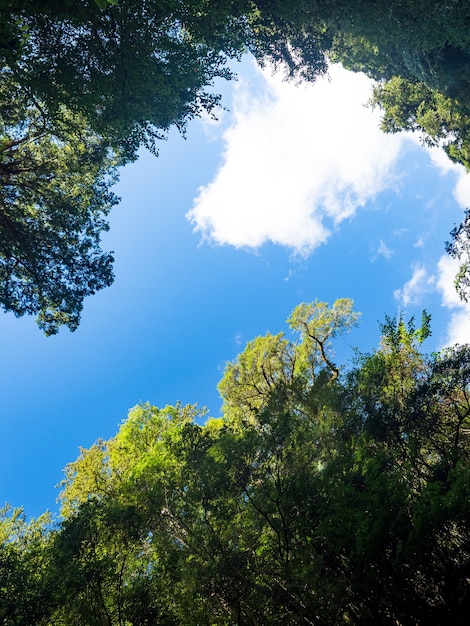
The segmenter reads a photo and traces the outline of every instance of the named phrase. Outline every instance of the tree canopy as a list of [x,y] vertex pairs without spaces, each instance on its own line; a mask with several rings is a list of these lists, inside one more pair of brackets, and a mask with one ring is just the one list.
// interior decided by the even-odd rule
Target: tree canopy
[[78,325],[84,297],[112,283],[112,254],[100,251],[100,233],[107,228],[106,215],[116,199],[109,190],[116,177],[116,166],[134,160],[142,145],[157,153],[157,143],[174,124],[183,132],[188,120],[204,112],[212,114],[220,98],[210,88],[216,77],[232,78],[226,62],[249,48],[261,57],[287,60],[291,68],[304,66],[302,59],[314,55],[320,72],[327,70],[324,58],[305,40],[286,46],[286,34],[271,29],[269,20],[262,19],[249,1],[207,3],[203,0],[156,2],[139,0],[63,2],[28,2],[14,0],[1,4],[0,59],[2,66],[0,90],[1,163],[0,216],[0,306],[18,315],[37,314],[39,326],[48,334],[55,333],[63,323],[73,331]]
[[54,334],[63,323],[73,331],[78,325],[84,298],[113,282],[112,255],[100,249],[100,234],[108,228],[106,216],[118,198],[109,190],[116,177],[117,157],[90,128],[83,116],[63,106],[51,117],[47,109],[16,82],[10,73],[4,72],[0,77],[0,304],[7,311],[11,311],[16,315],[37,314],[39,327],[47,334]]
[[[63,324],[76,329],[85,297],[112,282],[111,255],[99,251],[100,232],[107,226],[104,217],[115,200],[109,191],[117,166],[135,159],[142,145],[157,153],[159,142],[175,124],[183,133],[188,120],[203,113],[213,114],[220,99],[211,86],[216,78],[232,78],[227,62],[247,51],[252,52],[260,63],[281,67],[290,79],[311,81],[327,72],[329,61],[338,61],[353,71],[363,71],[379,82],[372,103],[384,109],[383,129],[392,133],[403,129],[420,131],[428,144],[443,144],[450,158],[469,167],[469,105],[470,63],[469,16],[465,0],[456,0],[444,6],[435,0],[391,1],[383,11],[383,2],[334,0],[282,2],[267,0],[185,0],[83,0],[79,2],[12,0],[0,4],[0,29],[2,166],[0,238],[2,242],[1,307],[16,314],[37,313],[40,326],[50,335]],[[46,190],[45,180],[68,180],[62,191],[50,183]],[[79,183],[86,190],[80,199],[74,191]],[[13,198],[15,206],[14,227],[10,224]]]
[[54,527],[46,517],[27,524],[21,511],[3,511],[0,562],[5,598],[1,613],[4,624],[72,625],[229,624],[391,624],[467,623],[470,598],[470,446],[470,354],[468,346],[457,346],[429,356],[420,349],[429,332],[430,315],[424,312],[421,328],[400,318],[386,318],[378,350],[358,356],[350,368],[334,366],[332,348],[325,341],[349,330],[357,318],[351,301],[342,299],[330,307],[325,303],[301,304],[288,321],[299,334],[289,340],[283,333],[256,338],[227,368],[220,389],[223,400],[223,417],[209,418],[195,406],[168,406],[162,409],[144,403],[133,408],[113,438],[95,443],[67,466],[61,492],[62,518]]

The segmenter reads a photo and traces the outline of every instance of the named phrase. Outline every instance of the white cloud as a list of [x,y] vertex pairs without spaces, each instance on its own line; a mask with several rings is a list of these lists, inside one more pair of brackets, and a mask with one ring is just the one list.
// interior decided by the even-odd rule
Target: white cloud
[[307,254],[327,240],[331,229],[393,182],[393,166],[398,157],[404,135],[384,135],[379,128],[380,113],[364,106],[370,96],[371,82],[365,75],[349,73],[337,65],[331,69],[331,80],[320,79],[313,85],[295,85],[284,82],[279,75],[272,76],[269,70],[259,70],[259,83],[254,94],[242,81],[237,89],[233,111],[233,123],[224,135],[225,147],[223,162],[213,181],[201,189],[187,217],[202,235],[219,244],[229,244],[239,247],[257,247],[268,241],[293,248],[298,253]]
[[421,299],[430,289],[434,282],[434,278],[428,274],[423,265],[417,265],[414,269],[411,279],[400,289],[395,290],[394,296],[400,303],[403,307],[418,304]]
[[459,204],[464,208],[470,207],[470,173],[464,171],[462,166],[456,186],[454,193],[454,196]]
[[243,341],[243,333],[240,331],[236,333],[234,337],[234,342],[237,347],[239,347],[242,345]]
[[446,341],[446,345],[463,344],[470,343],[470,312],[468,309],[454,312],[451,316],[448,328]]
[[383,240],[380,240],[380,243],[377,252],[378,255],[380,255],[384,256],[387,260],[391,258],[393,254],[392,250],[387,246]]
[[441,305],[449,310],[449,319],[442,347],[458,344],[470,343],[470,305],[460,300],[454,286],[454,280],[458,270],[458,261],[444,254],[438,261],[436,275],[430,274],[423,265],[415,265],[410,279],[402,288],[395,291],[394,296],[402,307],[418,305],[423,297],[431,291],[441,293]]
[[[470,305],[460,300],[454,285],[455,278],[459,267],[459,261],[445,255],[439,259],[436,286],[441,295],[443,306],[450,310],[450,320],[447,327],[447,332],[444,345],[450,346],[457,343],[461,344],[470,343]],[[429,152],[433,162],[443,175],[453,175],[456,181],[453,194],[456,201],[462,208],[470,207],[470,175],[463,166],[452,162],[441,148],[430,148]]]
[[442,295],[442,305],[452,310],[449,326],[447,330],[446,345],[470,343],[470,305],[460,300],[454,286],[454,280],[458,270],[458,261],[448,256],[442,256],[438,263],[438,274],[437,286]]
[[446,153],[440,148],[427,148],[433,163],[440,171],[442,175],[446,175],[450,173],[454,175],[456,179],[456,182],[453,195],[458,204],[464,208],[470,207],[470,173],[465,170],[464,166],[453,162],[449,159]]
[[460,300],[458,295],[454,286],[454,282],[459,266],[459,261],[448,256],[442,256],[438,263],[438,267],[439,275],[437,283],[438,288],[441,292],[442,296],[442,305],[448,308],[455,308],[464,306],[464,303]]

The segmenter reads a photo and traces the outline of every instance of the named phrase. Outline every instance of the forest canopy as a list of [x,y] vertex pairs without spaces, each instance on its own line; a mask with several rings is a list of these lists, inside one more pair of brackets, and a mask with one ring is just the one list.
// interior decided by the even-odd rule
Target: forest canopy
[[402,317],[385,319],[378,348],[370,354],[359,354],[348,369],[335,364],[334,341],[358,323],[352,300],[340,299],[331,306],[318,302],[299,304],[289,319],[290,333],[267,334],[250,341],[234,362],[228,364],[219,388],[223,401],[223,415],[212,419],[195,405],[156,407],[146,403],[134,407],[113,438],[97,441],[66,468],[60,496],[62,518],[53,524],[47,515],[28,522],[22,510],[4,509],[0,523],[0,617],[6,626],[21,624],[44,626],[226,624],[388,624],[393,625],[466,624],[470,605],[470,347],[458,346],[428,355],[421,348],[430,333],[430,316],[424,311],[420,327]]
[[[295,81],[311,81],[327,72],[330,61],[342,63],[347,69],[364,72],[378,82],[371,103],[384,109],[383,127],[384,131],[417,130],[429,145],[442,145],[451,159],[469,168],[470,19],[466,1],[409,0],[389,2],[385,11],[380,0],[335,0],[280,2],[269,0],[165,1],[145,0],[83,0],[79,2],[12,0],[0,4],[0,61],[2,65],[0,91],[0,307],[17,315],[34,314],[46,334],[56,333],[62,325],[76,329],[85,297],[113,282],[112,254],[100,250],[100,234],[107,226],[106,215],[116,200],[110,190],[116,179],[116,168],[136,159],[140,146],[158,152],[158,143],[173,125],[183,132],[188,121],[204,112],[213,115],[220,100],[212,87],[215,79],[234,77],[227,63],[250,51],[261,64],[270,64]],[[84,186],[83,198],[66,194],[49,183],[64,175],[64,187]],[[468,281],[468,259],[463,257],[459,276],[462,289]],[[58,148],[52,165],[49,151]],[[74,120],[66,131],[63,119]]]

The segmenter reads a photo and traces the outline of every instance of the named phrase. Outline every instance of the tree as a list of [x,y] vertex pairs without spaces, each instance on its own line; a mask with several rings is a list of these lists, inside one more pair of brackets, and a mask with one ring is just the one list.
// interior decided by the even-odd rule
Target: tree
[[[95,179],[84,178],[86,189],[102,187],[105,199],[99,204],[94,193],[86,194],[81,209],[63,194],[55,193],[54,215],[62,205],[62,229],[44,246],[35,248],[31,240],[52,237],[36,215],[17,213],[17,223],[28,224],[27,257],[15,258],[17,232],[3,225],[3,251],[7,273],[19,268],[33,278],[20,278],[21,286],[30,281],[29,291],[10,295],[11,281],[6,285],[3,307],[18,313],[40,313],[40,325],[50,334],[63,323],[76,329],[84,296],[111,283],[111,257],[99,252],[99,233],[106,225],[96,217],[96,203],[106,212],[115,201],[108,192],[112,166],[135,159],[142,145],[157,153],[157,143],[174,124],[183,132],[187,121],[205,112],[213,115],[220,100],[211,87],[215,79],[233,77],[226,62],[250,50],[260,62],[283,68],[289,78],[312,81],[328,72],[328,60],[339,61],[352,70],[366,72],[376,80],[387,81],[376,89],[374,103],[385,107],[384,130],[393,131],[405,128],[421,129],[428,143],[444,143],[450,158],[469,166],[468,115],[469,56],[468,19],[465,3],[457,1],[444,6],[434,0],[391,2],[384,12],[382,2],[327,0],[315,3],[299,0],[293,3],[240,0],[166,2],[127,0],[86,0],[79,2],[9,0],[1,6],[0,59],[2,66],[2,123],[9,128],[4,146],[22,137],[23,156],[18,148],[15,157],[26,156],[25,145],[33,146],[30,115],[49,133],[50,146],[71,141],[73,128],[83,148],[81,163],[87,151]],[[64,217],[75,212],[84,215],[86,201],[95,224],[83,239],[76,234],[84,230]],[[41,173],[29,160],[24,166],[29,170],[28,184],[39,190]],[[75,167],[75,184],[82,169],[66,160],[62,150],[60,175]],[[14,187],[19,206],[32,203],[24,187]],[[54,291],[52,270],[59,269],[62,288]],[[5,197],[17,182],[3,179]],[[64,116],[74,121],[65,137]],[[23,103],[12,108],[10,91]],[[109,161],[111,147],[119,157],[117,162]],[[79,253],[74,247],[77,237],[81,241]],[[90,141],[83,142],[83,127]],[[49,186],[46,201],[51,204]],[[39,150],[39,137],[33,142]]]
[[116,179],[115,165],[120,161],[89,126],[83,117],[62,106],[52,116],[46,106],[25,90],[8,71],[0,75],[0,306],[16,315],[36,314],[39,327],[48,335],[56,333],[62,324],[73,330],[77,328],[85,297],[110,284],[113,280],[112,255],[100,250],[100,234],[108,228],[106,215],[118,199],[109,189]]
[[224,401],[225,410],[233,416],[241,410],[241,419],[256,420],[257,413],[268,401],[273,391],[282,389],[291,395],[295,407],[295,395],[304,399],[309,389],[315,388],[316,381],[325,377],[337,378],[339,370],[332,360],[330,339],[338,335],[347,333],[357,322],[359,314],[354,312],[352,299],[338,299],[330,308],[328,304],[323,302],[303,303],[296,307],[288,321],[290,328],[299,335],[298,341],[290,341],[281,333],[274,335],[269,333],[250,342],[234,363],[228,364],[223,378],[219,384],[218,389]]
[[[361,470],[354,480],[367,499],[364,505],[370,513],[369,500],[377,486],[381,489],[375,517],[365,517],[367,532],[379,533],[380,544],[386,548],[386,552],[367,551],[367,573],[360,571],[359,596],[365,596],[362,583],[374,590],[374,579],[386,584],[370,597],[373,606],[383,615],[395,616],[398,623],[420,623],[450,621],[463,624],[463,611],[469,600],[469,586],[460,582],[470,569],[470,526],[462,520],[468,516],[468,440],[469,408],[468,345],[428,356],[421,353],[420,344],[429,334],[429,315],[424,311],[422,327],[416,330],[412,321],[406,326],[401,316],[398,320],[388,318],[382,328],[383,336],[381,348],[372,355],[365,355],[351,375],[353,405],[362,423],[356,454]],[[378,563],[374,554],[381,554]]]
[[163,554],[156,553],[144,514],[139,508],[123,501],[113,502],[109,499],[99,499],[91,497],[71,516],[63,521],[60,531],[53,536],[53,558],[50,564],[54,586],[55,608],[51,615],[49,623],[55,625],[80,626],[84,624],[100,626],[125,626],[129,624],[148,626],[158,623],[167,626],[175,626],[178,622],[172,608],[171,596],[174,580],[163,561]]
[[[348,2],[331,0],[313,3],[300,0],[294,3],[257,2],[263,14],[286,23],[285,32],[295,34],[315,32],[323,34],[313,39],[319,49],[330,61],[339,62],[347,69],[363,72],[379,83],[374,93],[373,103],[384,108],[383,131],[394,132],[401,129],[418,129],[423,132],[425,141],[434,145],[444,139],[449,157],[469,168],[469,129],[470,41],[468,37],[468,13],[465,2],[458,1],[445,5],[434,0],[421,0],[410,2],[389,2],[385,11],[382,2],[358,0]],[[311,65],[311,79],[320,73]],[[310,65],[305,57],[304,66]]]
[[299,339],[290,342],[280,334],[257,338],[227,369],[223,380],[224,416],[201,423],[205,414],[193,406],[153,407],[147,404],[135,407],[110,441],[98,441],[67,467],[62,492],[62,522],[46,531],[28,530],[20,515],[3,518],[3,550],[0,557],[6,599],[3,618],[6,624],[88,625],[110,626],[193,623],[210,625],[241,624],[398,624],[406,626],[434,623],[466,624],[470,602],[470,405],[469,401],[470,353],[467,345],[431,355],[422,354],[421,345],[430,332],[430,316],[424,312],[420,329],[402,319],[386,318],[378,350],[360,356],[349,372],[332,365],[332,355],[317,344],[349,328],[355,317],[350,300],[338,300],[331,308],[324,303],[301,304],[293,313],[289,323],[302,331]]
[[370,104],[374,106],[379,106],[384,112],[381,127],[385,132],[416,131],[421,133],[423,143],[430,146],[442,146],[450,159],[470,169],[470,121],[468,103],[455,100],[428,88],[423,82],[412,82],[401,77],[395,77],[388,81],[375,86]]
[[[268,42],[268,28],[248,1],[209,3],[199,0],[182,3],[131,0],[69,3],[14,0],[2,5],[0,35],[0,111],[2,127],[0,197],[0,305],[17,315],[35,314],[45,334],[55,334],[63,323],[73,331],[78,325],[84,297],[112,283],[112,256],[99,250],[100,233],[108,227],[104,218],[116,199],[109,190],[116,177],[115,167],[135,159],[141,145],[157,153],[156,141],[163,138],[173,124],[183,131],[188,120],[204,112],[212,114],[220,98],[209,88],[216,77],[232,78],[226,62],[248,48],[260,55],[289,60],[290,67],[301,67],[299,46],[285,46],[286,32],[277,31],[274,49]],[[320,53],[319,67],[327,68]]]
[[60,8],[55,4],[43,7],[22,6],[20,13],[30,35],[23,48],[21,59],[10,66],[18,81],[51,109],[65,104],[73,111],[85,117],[92,128],[131,158],[135,158],[140,144],[155,150],[155,140],[163,138],[171,124],[183,129],[185,121],[204,110],[211,111],[218,102],[217,96],[205,91],[204,87],[216,77],[228,75],[223,68],[224,60],[217,49],[211,49],[201,37],[195,39],[185,26],[187,21],[197,20],[197,11],[203,8],[200,2],[180,6],[174,3],[138,2],[134,0],[125,0],[101,10],[92,1]]
[[[323,29],[313,24],[307,29],[297,27],[268,10],[262,12],[249,0],[206,2],[202,0],[189,0],[185,2],[121,0],[117,2],[58,3],[54,0],[43,2],[27,2],[15,0],[4,11],[4,20],[12,35],[5,35],[4,62],[14,73],[18,81],[49,106],[54,107],[63,104],[85,116],[95,131],[105,136],[129,156],[135,156],[140,144],[155,150],[155,141],[164,137],[170,126],[175,125],[182,130],[188,120],[204,111],[212,113],[220,98],[207,88],[217,78],[234,76],[227,68],[227,60],[250,50],[260,60],[284,65],[290,75],[311,79],[327,70]],[[8,43],[18,30],[29,35],[11,50]]]
[[461,224],[457,226],[451,231],[452,241],[446,243],[446,250],[450,256],[460,261],[459,269],[455,281],[455,285],[460,298],[466,302],[468,302],[470,291],[470,211],[468,208],[465,213],[465,217]]
[[12,509],[8,504],[0,510],[0,620],[4,626],[20,626],[24,624],[46,625],[54,605],[54,596],[51,592],[49,575],[50,567],[50,548],[49,539],[52,528],[50,515],[45,514],[36,519],[27,520],[23,508]]
[[[152,537],[149,552],[151,561],[162,563],[162,553],[172,557],[163,562],[177,564],[177,578],[173,578],[173,595],[181,622],[226,623],[228,616],[239,623],[296,623],[316,612],[331,622],[337,613],[342,586],[331,587],[338,570],[325,564],[329,558],[316,542],[306,548],[303,537],[311,533],[311,516],[319,501],[311,496],[317,492],[324,462],[333,455],[331,432],[338,422],[336,411],[337,369],[325,361],[327,338],[346,329],[355,319],[350,301],[341,300],[330,309],[324,302],[298,306],[291,319],[293,327],[304,323],[309,335],[292,344],[278,335],[257,339],[238,359],[234,369],[229,366],[224,380],[225,419],[211,420],[201,427],[189,420],[192,411],[167,408],[164,412],[148,406],[135,408],[115,439],[95,445],[68,467],[63,496],[64,512],[72,522],[92,496],[102,508],[138,506]],[[308,591],[304,586],[309,577],[328,580],[328,584]],[[312,550],[319,552],[312,561]],[[291,355],[296,354],[295,368]]]
[[[186,549],[187,525],[185,521],[185,486],[182,463],[176,452],[184,436],[193,429],[200,429],[192,422],[201,415],[195,407],[166,407],[160,410],[147,404],[133,408],[115,437],[106,442],[99,442],[87,450],[82,450],[80,457],[67,467],[61,497],[64,520],[61,531],[56,537],[56,570],[60,573],[61,603],[52,621],[61,618],[67,624],[138,624],[143,626],[158,623],[171,625],[192,620],[185,614],[180,591],[183,563],[188,556]],[[71,594],[71,584],[75,585]]]

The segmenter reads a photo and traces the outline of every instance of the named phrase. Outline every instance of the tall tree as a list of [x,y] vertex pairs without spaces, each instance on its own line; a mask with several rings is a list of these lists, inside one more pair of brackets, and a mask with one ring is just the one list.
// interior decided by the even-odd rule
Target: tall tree
[[50,515],[45,514],[36,519],[27,520],[23,508],[13,509],[7,505],[0,509],[0,621],[6,626],[19,626],[23,624],[46,625],[53,610],[55,600],[49,575],[51,571],[51,559],[50,542],[52,528]]
[[465,217],[461,224],[455,227],[451,232],[452,240],[446,243],[446,249],[449,254],[460,262],[459,269],[455,280],[455,284],[458,294],[467,303],[470,296],[470,208],[465,211]]
[[385,132],[416,131],[421,133],[423,142],[430,146],[442,146],[450,159],[470,169],[470,103],[466,101],[460,101],[447,97],[438,91],[429,89],[423,82],[412,82],[401,77],[395,77],[388,81],[377,85],[374,89],[371,101],[371,106],[379,106],[383,111],[383,115],[381,127]]
[[[135,159],[141,145],[157,152],[157,143],[174,124],[183,132],[187,121],[205,111],[212,114],[220,98],[209,88],[216,77],[231,78],[226,62],[248,48],[260,56],[287,60],[291,67],[301,67],[300,57],[310,54],[304,37],[305,55],[297,45],[286,46],[287,34],[281,29],[274,32],[247,1],[208,3],[202,0],[190,0],[184,3],[125,0],[114,2],[87,0],[78,3],[13,1],[1,5],[0,58],[2,69],[0,84],[1,164],[0,195],[0,306],[18,315],[37,314],[39,325],[48,335],[56,332],[63,323],[73,330],[78,325],[84,297],[112,283],[112,257],[99,249],[100,234],[107,226],[104,218],[116,199],[108,190],[115,179],[115,166]],[[319,70],[327,69],[322,52],[318,55]],[[276,39],[274,47],[268,41]]]
[[228,366],[223,382],[224,416],[201,423],[204,414],[195,407],[135,406],[114,437],[81,451],[80,458],[67,466],[61,497],[63,519],[59,527],[38,533],[37,526],[26,532],[21,516],[3,518],[0,559],[4,583],[0,594],[17,599],[27,587],[27,602],[4,602],[3,620],[8,626],[25,622],[49,626],[82,625],[115,626],[195,623],[208,625],[241,624],[385,624],[407,626],[434,623],[467,624],[470,601],[470,403],[470,352],[467,345],[432,355],[422,354],[421,343],[429,334],[429,316],[425,312],[420,329],[402,319],[386,318],[378,350],[360,357],[348,373],[332,365],[331,352],[323,354],[317,343],[348,329],[355,317],[350,300],[339,300],[332,308],[323,303],[301,304],[293,313],[289,322],[302,330],[300,338],[292,342],[273,334],[249,343],[237,360]]
[[[66,520],[62,533],[87,518],[95,525],[108,516],[123,520],[121,540],[96,527],[101,565],[105,555],[114,561],[129,553],[146,555],[144,572],[130,559],[126,561],[123,589],[131,589],[134,580],[145,580],[149,595],[135,595],[144,616],[155,593],[176,623],[237,624],[390,624],[465,623],[469,603],[470,531],[468,520],[469,461],[468,348],[463,348],[429,357],[421,353],[420,344],[429,334],[429,317],[425,312],[421,328],[387,317],[378,351],[361,357],[347,376],[335,365],[325,347],[328,338],[348,329],[356,319],[350,301],[340,300],[332,308],[323,303],[301,304],[290,317],[290,324],[302,332],[299,340],[290,342],[282,335],[268,335],[251,342],[233,364],[229,364],[220,388],[224,399],[224,417],[197,425],[198,414],[190,407],[136,407],[113,440],[95,445],[68,467],[63,497]],[[109,611],[117,611],[115,564],[99,579]],[[170,600],[149,573],[154,572],[173,587]],[[90,573],[86,586],[89,595],[94,574]],[[129,613],[123,613],[131,623],[141,623]],[[67,534],[61,535],[67,549]]]
[[[78,126],[86,127],[94,145],[85,145],[95,178],[94,188],[101,186],[110,163],[104,157],[110,145],[120,156],[120,164],[136,158],[140,145],[157,152],[157,143],[173,124],[183,131],[188,120],[204,112],[212,114],[220,100],[211,87],[215,78],[233,76],[226,63],[249,49],[261,63],[283,66],[290,78],[310,81],[327,72],[329,60],[338,60],[350,69],[364,71],[377,80],[387,81],[376,90],[375,102],[385,108],[384,129],[392,131],[404,128],[420,129],[429,143],[445,142],[449,157],[469,167],[468,93],[470,48],[466,2],[459,0],[444,6],[434,0],[392,1],[384,12],[382,2],[327,0],[313,3],[303,0],[287,3],[258,0],[185,1],[91,0],[73,2],[12,0],[0,6],[0,61],[2,65],[2,124],[8,127],[5,146],[21,137],[32,146],[28,131],[35,106],[41,107],[42,124],[54,142],[71,140],[71,131],[65,139],[63,118],[66,109],[83,146]],[[102,222],[87,230],[89,238],[76,256],[69,243],[77,240],[76,226],[63,217],[63,228],[50,246],[36,248],[28,244],[28,261],[15,259],[15,239],[7,240],[14,230],[3,230],[4,262],[12,268],[29,266],[32,288],[21,304],[17,295],[10,298],[11,284],[7,284],[3,307],[18,313],[40,312],[40,323],[48,333],[55,332],[62,322],[75,329],[84,296],[111,282],[110,257],[101,256],[97,249]],[[79,288],[52,294],[52,269],[59,267],[59,255],[64,260],[59,283],[79,284]],[[37,242],[44,229],[40,221],[36,225],[30,213],[17,218],[32,228]],[[21,117],[11,105],[11,93],[22,94]],[[76,181],[80,170],[61,155],[61,174],[74,168]],[[57,193],[54,214],[61,204],[63,216],[71,212],[63,194],[59,202]],[[28,160],[29,182],[42,175]],[[13,192],[31,204],[24,187]],[[10,194],[10,181],[3,179],[4,196]],[[107,199],[101,203],[102,208],[113,203],[106,186]],[[96,202],[86,194],[90,215]],[[96,169],[97,152],[101,153],[102,168]],[[48,250],[56,249],[55,261],[48,258]],[[84,178],[86,188],[94,187],[88,178]],[[38,287],[41,279],[50,285]]]
[[25,90],[7,70],[0,75],[0,306],[16,315],[36,314],[39,326],[48,334],[54,334],[63,323],[73,330],[78,326],[84,298],[111,283],[113,279],[112,255],[100,250],[100,234],[108,228],[106,215],[118,199],[109,189],[115,181],[117,158],[82,116],[62,106],[51,114],[48,108]]

